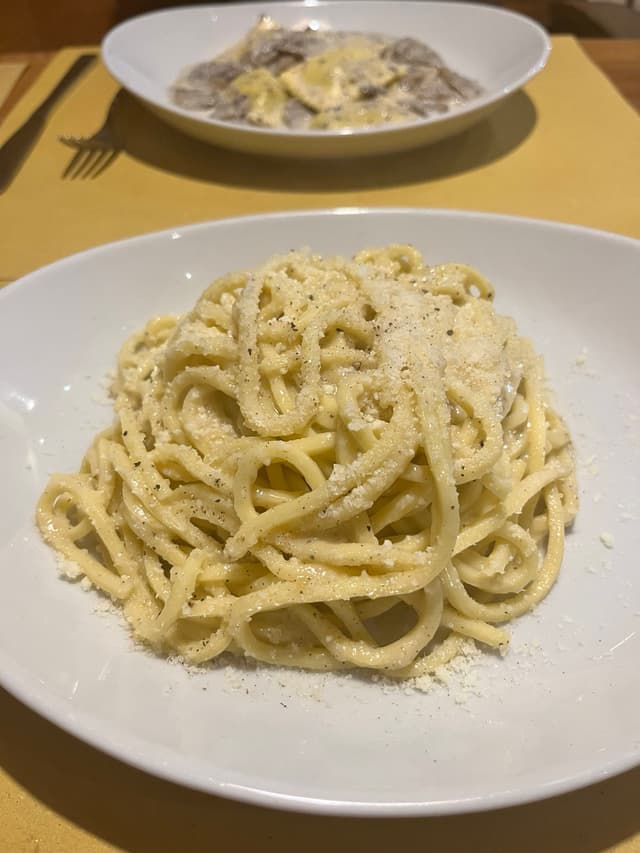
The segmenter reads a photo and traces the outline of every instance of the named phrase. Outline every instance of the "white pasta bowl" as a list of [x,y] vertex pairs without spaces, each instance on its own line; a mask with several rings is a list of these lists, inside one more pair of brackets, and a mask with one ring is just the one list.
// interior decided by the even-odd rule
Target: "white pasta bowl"
[[[354,815],[425,815],[498,807],[549,796],[606,778],[640,762],[640,575],[637,570],[640,539],[638,483],[640,475],[640,397],[637,380],[640,241],[571,226],[502,216],[450,211],[345,209],[257,216],[177,228],[94,249],[39,270],[0,292],[0,448],[4,469],[0,485],[0,560],[3,581],[0,599],[0,683],[36,711],[91,744],[151,773],[216,794],[280,808]],[[472,264],[496,286],[495,310],[511,315],[542,355],[559,412],[565,416],[576,443],[581,506],[556,584],[536,610],[511,624],[512,645],[504,657],[484,651],[468,673],[451,673],[449,691],[436,682],[426,694],[345,673],[324,674],[272,668],[232,660],[193,672],[134,645],[116,613],[104,612],[99,594],[58,578],[54,553],[41,540],[34,522],[35,504],[51,472],[76,470],[94,434],[113,421],[103,382],[124,339],[153,315],[188,311],[210,281],[228,271],[253,268],[275,253],[307,245],[324,254],[347,253],[391,242],[412,242],[431,264],[455,260]]]
[[[372,155],[408,149],[455,135],[476,123],[544,68],[551,46],[544,29],[526,17],[490,6],[448,2],[413,2],[401,0],[392,4],[374,0],[305,0],[301,2],[254,3],[187,7],[155,12],[131,19],[112,30],[102,44],[103,61],[114,78],[164,121],[199,140],[255,154],[308,158]],[[485,93],[450,112],[401,124],[338,131],[270,129],[216,120],[174,105],[168,91],[184,67],[211,59],[241,39],[263,13],[271,16],[286,27],[307,24],[315,28],[373,33],[396,37],[413,36],[436,50],[448,66],[481,85]]]

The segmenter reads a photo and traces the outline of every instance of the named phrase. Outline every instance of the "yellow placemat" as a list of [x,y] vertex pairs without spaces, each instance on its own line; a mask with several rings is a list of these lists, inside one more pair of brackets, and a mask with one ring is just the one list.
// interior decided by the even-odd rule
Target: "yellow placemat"
[[[406,154],[332,164],[261,161],[193,141],[164,125],[131,98],[126,100],[120,117],[127,130],[127,150],[97,181],[64,181],[60,179],[70,152],[55,139],[59,133],[90,133],[100,125],[116,86],[101,65],[94,67],[58,106],[34,151],[6,193],[0,197],[0,279],[9,280],[50,261],[99,243],[174,225],[213,218],[266,211],[340,205],[396,205],[448,207],[504,212],[574,222],[640,237],[640,169],[640,118],[570,37],[555,38],[549,66],[522,92],[516,94],[487,120],[457,138]],[[65,50],[58,55],[1,128],[0,141],[12,132],[64,72],[79,51]]]
[[26,62],[2,62],[0,65],[0,106],[4,103],[9,94],[27,66]]

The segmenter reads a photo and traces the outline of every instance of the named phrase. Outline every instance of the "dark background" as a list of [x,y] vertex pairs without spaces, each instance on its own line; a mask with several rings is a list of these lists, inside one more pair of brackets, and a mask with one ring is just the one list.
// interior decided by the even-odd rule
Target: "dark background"
[[[179,0],[0,0],[0,51],[53,50],[64,46],[97,44],[108,30],[122,20],[147,11],[181,4]],[[640,0],[619,0],[612,2],[581,0],[497,0],[492,4],[528,15],[553,32],[571,33],[583,37],[616,37],[627,38],[640,37]],[[393,0],[388,0],[389,6],[393,7]],[[222,0],[222,2],[236,2],[236,0]],[[197,0],[191,0],[190,5],[194,5]]]

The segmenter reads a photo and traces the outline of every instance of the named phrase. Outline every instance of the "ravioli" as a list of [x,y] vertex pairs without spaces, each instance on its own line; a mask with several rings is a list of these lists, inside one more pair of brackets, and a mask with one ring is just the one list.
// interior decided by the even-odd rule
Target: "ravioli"
[[263,67],[242,73],[232,81],[231,87],[248,100],[247,115],[248,120],[257,125],[263,125],[269,127],[279,127],[282,123],[282,116],[287,100],[287,92],[280,80]]
[[317,112],[337,108],[365,97],[373,89],[383,89],[404,74],[404,67],[388,63],[380,57],[381,44],[362,37],[347,38],[340,46],[325,51],[282,73],[281,78],[289,93]]

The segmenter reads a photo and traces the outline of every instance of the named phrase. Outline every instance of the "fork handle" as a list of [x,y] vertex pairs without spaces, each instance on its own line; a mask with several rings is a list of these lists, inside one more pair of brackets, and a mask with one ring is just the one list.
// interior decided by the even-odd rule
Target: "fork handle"
[[97,60],[96,54],[84,54],[79,57],[76,60],[50,93],[40,105],[36,112],[40,110],[46,112],[55,102],[75,81],[83,72],[87,68]]

